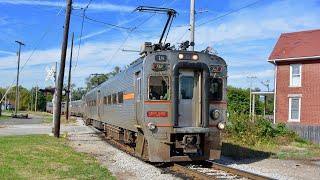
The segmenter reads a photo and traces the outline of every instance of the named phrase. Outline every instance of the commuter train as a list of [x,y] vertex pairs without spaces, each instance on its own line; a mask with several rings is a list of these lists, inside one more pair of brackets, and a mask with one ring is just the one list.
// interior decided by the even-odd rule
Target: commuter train
[[82,100],[78,100],[76,101],[71,101],[70,106],[70,115],[73,116],[82,117],[83,115],[83,102]]
[[[47,102],[46,105],[46,112],[51,113],[52,115],[53,111],[53,103],[51,102]],[[66,102],[62,102],[61,107],[61,114],[65,114],[66,110]]]
[[134,149],[135,155],[147,161],[154,162],[165,162],[211,160],[220,158],[221,146],[221,131],[225,126],[227,105],[226,101],[227,75],[227,66],[225,60],[218,56],[207,51],[197,52],[198,51],[177,50],[168,46],[159,49],[159,44],[144,43],[140,53],[141,57],[131,63],[129,67],[87,93],[82,99],[82,113],[86,123],[104,131],[106,136],[123,143]]

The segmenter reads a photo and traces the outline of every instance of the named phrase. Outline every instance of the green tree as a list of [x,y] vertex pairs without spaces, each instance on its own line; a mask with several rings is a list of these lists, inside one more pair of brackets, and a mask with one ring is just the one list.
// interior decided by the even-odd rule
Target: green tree
[[110,78],[114,76],[120,72],[121,70],[119,66],[115,66],[114,70],[110,72],[105,74],[101,74],[94,76],[90,75],[90,76],[86,78],[86,82],[87,88],[88,91],[92,89],[97,86],[106,81]]

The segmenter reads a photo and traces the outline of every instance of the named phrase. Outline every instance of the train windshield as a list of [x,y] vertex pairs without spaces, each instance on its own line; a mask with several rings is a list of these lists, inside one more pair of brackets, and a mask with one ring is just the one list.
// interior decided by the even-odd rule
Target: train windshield
[[209,81],[209,99],[212,100],[216,101],[220,101],[222,100],[223,90],[223,83],[222,79],[218,78],[210,78]]
[[149,81],[149,99],[152,100],[169,100],[169,96],[168,91],[169,93],[168,87],[169,89],[168,81],[169,83],[169,78],[166,76],[150,76]]

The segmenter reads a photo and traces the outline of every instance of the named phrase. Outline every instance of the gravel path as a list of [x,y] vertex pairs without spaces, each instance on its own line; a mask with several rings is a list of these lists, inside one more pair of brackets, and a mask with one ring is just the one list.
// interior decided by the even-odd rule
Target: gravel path
[[308,162],[293,160],[266,159],[259,160],[257,159],[233,160],[226,157],[222,157],[218,162],[227,165],[231,167],[258,174],[277,179],[296,180],[301,179],[316,180],[320,179],[320,162]]
[[103,166],[107,167],[110,172],[119,179],[128,179],[132,180],[139,179],[144,179],[148,180],[153,179],[161,179],[165,180],[176,179],[180,179],[169,174],[162,174],[161,170],[136,158],[110,145],[101,138],[102,134],[96,131],[95,129],[87,127],[88,129],[87,133],[79,132],[75,133],[71,133],[69,137],[71,146],[77,151],[82,152],[88,153],[97,158],[97,159]]

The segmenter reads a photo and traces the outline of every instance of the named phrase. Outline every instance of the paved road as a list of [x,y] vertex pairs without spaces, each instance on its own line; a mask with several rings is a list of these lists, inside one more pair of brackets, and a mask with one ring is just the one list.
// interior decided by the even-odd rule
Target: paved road
[[31,124],[41,124],[45,122],[45,119],[42,117],[41,116],[29,115],[29,118],[27,119],[11,118],[3,120],[0,120],[0,125],[14,125]]
[[[41,134],[50,134],[52,131],[52,125],[50,124],[41,124],[38,122],[42,122],[40,117],[37,118],[39,119],[33,119],[30,121],[31,119],[20,119],[22,120],[16,119],[11,119],[7,120],[1,124],[0,125],[0,136],[20,135]],[[61,125],[61,134],[68,132],[69,134],[81,132],[81,133],[92,132],[92,130],[88,127],[83,125],[83,121],[79,117],[76,124],[68,125]]]

